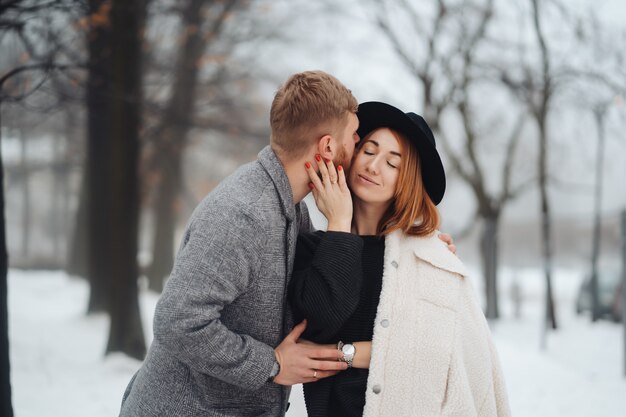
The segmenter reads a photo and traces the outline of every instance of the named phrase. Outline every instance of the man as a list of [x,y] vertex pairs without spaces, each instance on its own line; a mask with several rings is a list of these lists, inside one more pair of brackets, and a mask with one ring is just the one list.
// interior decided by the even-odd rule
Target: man
[[131,381],[124,395],[120,416],[281,416],[286,412],[290,386],[326,377],[346,368],[347,363],[336,361],[344,356],[337,349],[296,342],[306,325],[302,322],[289,333],[293,323],[285,307],[286,290],[293,263],[298,230],[309,230],[310,223],[306,207],[301,201],[310,191],[304,164],[318,155],[348,169],[358,136],[357,101],[348,89],[335,78],[321,70],[294,74],[277,92],[271,107],[271,144],[259,153],[258,160],[242,167],[224,181],[203,200],[193,213],[186,230],[170,277],[156,308],[154,320],[154,339],[143,365]]

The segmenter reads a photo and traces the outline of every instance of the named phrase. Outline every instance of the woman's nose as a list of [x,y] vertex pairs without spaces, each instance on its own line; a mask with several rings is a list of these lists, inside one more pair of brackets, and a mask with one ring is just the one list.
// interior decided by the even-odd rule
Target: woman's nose
[[369,162],[367,166],[367,170],[371,173],[373,174],[377,174],[378,172],[378,158],[375,158]]

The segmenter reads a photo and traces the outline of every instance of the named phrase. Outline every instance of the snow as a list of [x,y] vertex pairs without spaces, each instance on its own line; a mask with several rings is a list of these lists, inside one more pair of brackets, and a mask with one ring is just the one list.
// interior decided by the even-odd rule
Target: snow
[[[536,270],[504,270],[501,275],[502,319],[491,326],[503,366],[513,413],[517,417],[616,417],[626,415],[626,379],[623,375],[623,333],[621,325],[609,322],[590,323],[588,316],[575,316],[573,300],[581,278],[576,271],[555,271],[555,288],[561,329],[548,335],[547,351],[540,351],[542,278]],[[89,287],[84,281],[68,277],[63,272],[25,272],[11,269],[9,276],[10,345],[14,412],[17,417],[100,417],[117,415],[123,390],[141,362],[120,354],[104,355],[109,319],[104,315],[85,316]],[[151,340],[152,317],[158,295],[142,290],[141,305],[147,342]],[[523,287],[524,302],[521,319],[514,320],[507,290],[514,280]],[[297,385],[292,392],[289,417],[305,417],[301,388]],[[481,286],[473,279],[478,291]]]

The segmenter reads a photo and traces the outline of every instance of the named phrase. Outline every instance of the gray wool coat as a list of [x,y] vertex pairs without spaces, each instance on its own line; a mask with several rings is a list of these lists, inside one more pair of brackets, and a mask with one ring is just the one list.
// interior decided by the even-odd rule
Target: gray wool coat
[[156,308],[154,320],[154,339],[142,366],[130,382],[124,394],[120,417],[176,416],[282,416],[286,412],[289,389],[267,381],[276,358],[273,349],[280,343],[293,324],[286,302],[287,287],[292,268],[298,231],[311,229],[305,204],[294,205],[290,184],[280,162],[269,146],[258,154],[258,160],[243,166],[225,180],[203,200],[195,210],[186,229],[171,274]]

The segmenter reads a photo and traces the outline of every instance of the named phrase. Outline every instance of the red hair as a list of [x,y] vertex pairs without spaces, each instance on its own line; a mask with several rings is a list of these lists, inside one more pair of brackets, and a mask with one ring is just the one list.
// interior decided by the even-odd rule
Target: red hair
[[[393,201],[378,224],[378,233],[384,235],[389,234],[396,230],[401,230],[408,235],[419,236],[426,236],[432,234],[440,226],[440,215],[437,208],[426,191],[422,178],[420,158],[416,147],[411,144],[406,136],[392,129],[389,129],[400,144],[402,156],[400,166],[399,174]],[[366,142],[362,139],[361,143]]]

